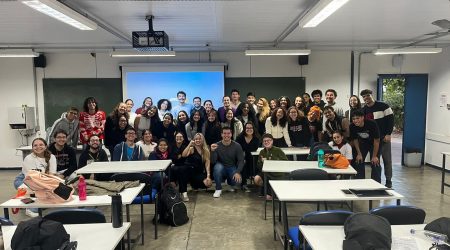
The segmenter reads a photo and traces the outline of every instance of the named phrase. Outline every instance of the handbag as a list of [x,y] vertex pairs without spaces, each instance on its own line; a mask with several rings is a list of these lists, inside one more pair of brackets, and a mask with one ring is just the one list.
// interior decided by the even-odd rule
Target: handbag
[[347,169],[350,164],[348,160],[345,156],[341,154],[336,153],[334,154],[325,154],[324,159],[324,165],[330,167],[330,168],[341,169]]
[[40,202],[50,204],[62,203],[73,200],[72,194],[73,196],[74,191],[72,187],[64,184],[64,180],[56,176],[48,174],[42,173],[39,171],[34,170],[30,170],[24,180],[24,183],[34,192],[36,197]]

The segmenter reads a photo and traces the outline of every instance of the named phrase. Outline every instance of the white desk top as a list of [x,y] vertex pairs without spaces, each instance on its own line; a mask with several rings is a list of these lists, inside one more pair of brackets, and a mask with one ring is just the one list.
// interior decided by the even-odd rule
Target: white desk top
[[[111,206],[111,197],[107,195],[91,196],[87,196],[87,199],[83,201],[80,201],[77,195],[73,195],[73,200],[69,202],[62,203],[56,204],[46,204],[42,203],[37,200],[34,202],[29,204],[25,204],[18,199],[11,199],[1,204],[0,205],[1,208],[51,208],[74,207],[81,207],[104,206]],[[141,184],[137,187],[124,189],[121,193],[122,199],[122,204],[127,205],[131,204],[134,199],[139,195],[145,184]]]
[[[308,155],[310,150],[309,148],[291,147],[287,148],[281,148],[283,152],[287,155]],[[257,151],[253,152],[250,153],[253,155],[259,155],[259,152],[264,149],[262,148],[258,148]]]
[[144,160],[142,161],[123,161],[101,162],[94,162],[84,167],[77,170],[76,171],[77,174],[108,173],[125,173],[144,172],[159,171],[163,171],[171,164],[171,160]]
[[[270,172],[289,173],[292,171],[299,169],[318,169],[318,161],[291,161],[269,160],[264,160],[262,171],[265,172]],[[319,168],[325,171],[330,174],[357,174],[357,172],[351,165],[346,169],[335,169],[327,167]]]
[[[32,146],[30,145],[26,146],[24,146],[17,148],[16,149],[16,150],[25,151],[30,151],[32,150]],[[81,145],[77,145],[76,151],[83,151],[83,146]]]
[[448,155],[450,155],[450,152],[441,152],[441,154]]
[[[299,226],[299,229],[302,233],[308,242],[312,249],[317,250],[342,250],[343,245],[343,241],[345,237],[343,226]],[[425,224],[421,224],[417,225],[391,225],[393,243],[392,246],[392,250],[407,249],[405,248],[398,248],[395,243],[402,240],[407,240],[410,242],[415,240],[417,244],[417,249],[429,249],[432,243],[424,239],[417,237],[413,237],[410,233],[410,229],[422,230],[425,226]]]
[[373,189],[386,188],[385,186],[371,179],[353,179],[351,180],[317,180],[317,181],[269,180],[269,182],[276,195],[280,201],[327,201],[365,200],[387,200],[404,198],[404,196],[392,190],[386,190],[393,196],[377,197],[361,197],[351,194],[345,194],[340,190],[347,189]]
[[[113,228],[111,223],[82,224],[71,224],[63,225],[69,235],[71,241],[77,241],[78,244],[77,249],[82,250],[114,249],[123,237],[126,232],[130,227],[131,223],[129,222],[124,222],[122,227],[118,228]],[[11,250],[11,240],[15,231],[18,226],[2,226],[3,237],[4,241],[4,246],[6,250]]]

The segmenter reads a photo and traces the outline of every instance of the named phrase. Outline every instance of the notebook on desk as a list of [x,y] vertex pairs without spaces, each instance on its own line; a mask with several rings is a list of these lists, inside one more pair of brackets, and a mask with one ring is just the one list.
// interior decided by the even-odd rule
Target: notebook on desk
[[393,195],[387,192],[388,189],[386,188],[380,188],[378,189],[349,189],[349,191],[353,193],[355,195],[361,197],[372,197],[387,196],[391,196]]

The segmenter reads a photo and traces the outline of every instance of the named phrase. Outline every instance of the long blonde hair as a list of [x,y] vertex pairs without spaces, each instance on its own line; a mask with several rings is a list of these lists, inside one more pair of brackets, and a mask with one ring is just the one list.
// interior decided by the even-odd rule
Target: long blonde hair
[[270,115],[270,108],[267,99],[263,98],[259,98],[257,102],[262,101],[263,103],[262,111],[259,114],[259,121],[261,122],[265,122],[266,120]]
[[200,133],[196,133],[194,136],[194,141],[196,136],[200,136],[200,139],[201,137],[203,143],[202,144],[201,148],[202,154],[202,161],[204,162],[207,160],[205,159],[210,159],[210,153],[209,148],[205,140],[204,135]]

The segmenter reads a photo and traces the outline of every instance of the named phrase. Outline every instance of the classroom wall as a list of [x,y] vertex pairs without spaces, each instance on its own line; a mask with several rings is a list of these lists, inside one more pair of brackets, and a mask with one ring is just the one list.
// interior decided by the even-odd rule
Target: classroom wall
[[[432,57],[430,68],[428,95],[427,123],[426,140],[426,147],[425,162],[440,167],[442,166],[442,151],[450,152],[450,110],[445,107],[440,107],[441,102],[440,97],[444,92],[447,96],[447,103],[450,103],[450,47],[444,48],[443,53]],[[450,170],[450,164],[449,157],[447,157],[446,168]]]
[[[106,53],[98,53],[93,56],[89,53],[46,53],[47,65],[46,69],[36,68],[36,74],[38,105],[38,115],[41,128],[44,128],[44,118],[42,84],[42,78],[120,78],[119,63],[153,63],[160,62],[189,63],[226,62],[228,66],[225,77],[291,77],[302,76],[306,77],[306,91],[310,92],[315,89],[320,89],[324,91],[329,88],[334,88],[338,93],[337,104],[343,107],[347,107],[347,101],[350,94],[350,51],[340,51],[313,51],[309,58],[309,65],[299,66],[297,56],[273,56],[247,57],[241,52],[215,52],[210,54],[206,52],[178,53],[176,57],[159,58],[112,58]],[[2,58],[0,62],[0,85],[2,89],[0,96],[6,105],[0,108],[6,112],[7,107],[18,106],[25,104],[33,107],[35,99],[32,59],[22,59]],[[416,56],[406,56],[403,66],[399,68],[392,67],[391,56],[376,57],[370,54],[363,54],[361,62],[361,68],[360,89],[370,88],[375,91],[377,74],[418,73],[429,73],[430,67],[430,56],[426,55]],[[19,167],[22,159],[20,154],[16,155],[15,148],[21,145],[20,136],[8,127],[6,115],[0,121],[0,132],[4,138],[0,152],[0,167]],[[358,53],[355,57],[355,94],[357,91],[357,68]]]

